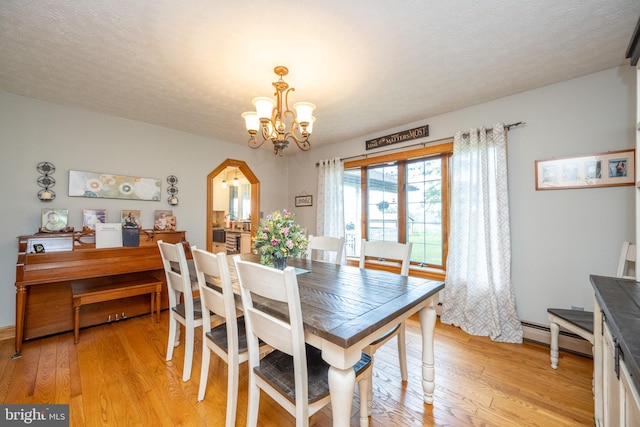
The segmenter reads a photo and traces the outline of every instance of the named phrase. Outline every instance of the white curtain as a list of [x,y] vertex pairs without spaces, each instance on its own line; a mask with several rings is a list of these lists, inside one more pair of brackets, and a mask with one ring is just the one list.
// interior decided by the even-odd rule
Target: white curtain
[[522,343],[522,326],[517,314],[515,296],[511,282],[511,255],[507,169],[507,135],[503,124],[499,123],[491,129],[472,129],[467,133],[460,132],[455,133],[452,162],[451,213],[449,247],[441,321],[458,326],[470,334],[490,337],[493,341],[517,343]]
[[316,235],[322,236],[343,237],[345,232],[344,219],[343,179],[344,175],[344,165],[340,158],[334,158],[325,160],[319,162],[318,173],[318,192],[316,228]]

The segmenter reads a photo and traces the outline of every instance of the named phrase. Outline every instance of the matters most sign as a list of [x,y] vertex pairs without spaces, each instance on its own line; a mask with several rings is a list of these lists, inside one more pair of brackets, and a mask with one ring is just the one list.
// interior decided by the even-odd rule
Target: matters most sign
[[423,126],[408,130],[366,141],[366,150],[378,148],[415,139],[429,136],[429,128],[428,124]]

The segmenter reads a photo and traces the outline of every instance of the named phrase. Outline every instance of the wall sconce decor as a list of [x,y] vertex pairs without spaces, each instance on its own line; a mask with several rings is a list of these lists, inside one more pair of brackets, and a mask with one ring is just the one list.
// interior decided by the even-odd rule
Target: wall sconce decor
[[55,171],[55,166],[48,162],[40,162],[37,166],[37,171],[42,175],[38,177],[37,182],[42,189],[38,192],[37,196],[41,201],[48,202],[54,200],[56,196],[55,192],[51,189],[55,184],[55,179],[51,176]]
[[174,206],[178,205],[179,199],[175,196],[178,192],[178,187],[177,189],[176,185],[178,182],[177,176],[171,175],[167,177],[167,184],[168,182],[169,186],[167,189],[167,193],[169,194],[169,198],[167,200],[170,205]]

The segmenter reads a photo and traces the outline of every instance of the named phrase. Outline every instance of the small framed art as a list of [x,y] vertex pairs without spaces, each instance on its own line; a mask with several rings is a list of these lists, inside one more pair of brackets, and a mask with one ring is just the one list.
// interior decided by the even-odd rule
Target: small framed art
[[42,209],[41,220],[41,227],[46,231],[62,231],[66,229],[68,225],[68,209]]
[[295,206],[298,207],[305,207],[312,206],[312,196],[310,195],[304,195],[302,196],[296,196],[295,199]]
[[535,161],[535,168],[536,190],[547,190],[568,189],[634,185],[635,181],[635,149],[615,151],[578,156],[569,156]]
[[141,210],[121,210],[121,221],[122,227],[127,228],[141,228]]
[[107,223],[107,213],[106,209],[83,209],[83,227],[95,231],[96,224],[101,223]]
[[172,210],[155,210],[154,215],[154,230],[166,230],[169,222],[168,218],[173,215]]

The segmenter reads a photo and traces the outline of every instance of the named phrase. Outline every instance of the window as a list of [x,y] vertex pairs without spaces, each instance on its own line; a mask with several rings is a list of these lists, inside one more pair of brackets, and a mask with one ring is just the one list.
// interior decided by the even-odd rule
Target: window
[[448,227],[448,163],[452,148],[452,143],[445,143],[414,150],[345,163],[344,185],[345,237],[345,250],[347,256],[359,256],[360,239],[406,242],[413,242],[411,265],[428,268],[445,269]]

